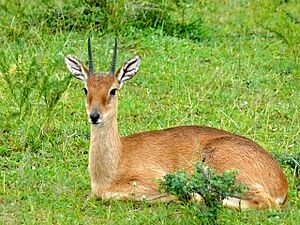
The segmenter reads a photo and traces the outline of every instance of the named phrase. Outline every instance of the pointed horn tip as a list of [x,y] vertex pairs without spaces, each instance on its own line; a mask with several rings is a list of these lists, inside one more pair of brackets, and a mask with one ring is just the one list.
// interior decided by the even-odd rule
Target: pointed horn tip
[[93,75],[94,71],[93,58],[93,53],[92,49],[91,44],[90,36],[88,36],[88,48],[89,64],[89,74],[92,75]]
[[117,39],[115,36],[115,40],[114,47],[112,53],[113,53],[112,60],[111,68],[109,74],[111,76],[113,76],[115,72],[115,68],[117,59]]

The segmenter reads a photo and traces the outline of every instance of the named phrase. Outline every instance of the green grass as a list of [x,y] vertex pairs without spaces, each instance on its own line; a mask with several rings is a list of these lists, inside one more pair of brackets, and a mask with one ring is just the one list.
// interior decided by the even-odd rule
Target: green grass
[[[122,136],[145,130],[153,130],[187,124],[206,125],[230,131],[251,138],[274,154],[281,156],[293,155],[299,166],[300,130],[300,13],[300,4],[298,0],[280,1],[193,1],[176,6],[175,1],[155,1],[165,6],[164,11],[133,15],[130,10],[122,14],[123,10],[136,6],[130,1],[107,2],[104,6],[94,5],[96,1],[37,1],[30,3],[20,0],[14,2],[0,1],[0,152],[1,156],[0,193],[0,221],[4,224],[202,224],[189,210],[189,206],[174,203],[150,205],[146,203],[124,202],[105,202],[87,199],[90,188],[87,166],[88,158],[89,127],[84,107],[84,96],[80,82],[72,78],[65,66],[63,56],[68,53],[74,54],[83,61],[87,61],[86,41],[88,34],[92,35],[97,70],[108,70],[111,57],[109,52],[113,45],[114,36],[118,35],[119,45],[118,65],[136,53],[142,57],[142,65],[136,77],[124,85],[119,97],[119,129]],[[282,164],[289,181],[289,202],[282,211],[270,210],[263,211],[251,210],[242,212],[226,209],[220,211],[219,224],[297,224],[300,212],[299,179],[294,166]],[[106,23],[97,23],[105,15]],[[156,14],[163,23],[156,23]],[[135,25],[134,16],[141,19]]]

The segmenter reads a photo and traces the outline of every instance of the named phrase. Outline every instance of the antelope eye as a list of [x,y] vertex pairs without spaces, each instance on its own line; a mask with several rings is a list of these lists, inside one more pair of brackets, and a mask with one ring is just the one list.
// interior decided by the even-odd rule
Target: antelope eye
[[83,90],[85,94],[86,96],[88,92],[87,88],[83,88]]
[[116,94],[117,89],[115,88],[111,90],[110,91],[110,96],[115,96]]

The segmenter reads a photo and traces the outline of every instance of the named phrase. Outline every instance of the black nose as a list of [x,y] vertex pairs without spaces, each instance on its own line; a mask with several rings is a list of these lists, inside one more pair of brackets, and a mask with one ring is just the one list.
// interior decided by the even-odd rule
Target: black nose
[[100,115],[95,111],[91,113],[90,114],[90,118],[92,123],[95,124],[97,123],[100,117]]

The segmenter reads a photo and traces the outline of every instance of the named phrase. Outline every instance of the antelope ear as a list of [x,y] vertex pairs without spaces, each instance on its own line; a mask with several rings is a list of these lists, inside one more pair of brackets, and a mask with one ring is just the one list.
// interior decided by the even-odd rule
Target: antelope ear
[[132,78],[137,72],[139,68],[141,61],[140,57],[138,56],[136,56],[129,60],[121,66],[121,68],[117,71],[116,75],[115,75],[120,84],[120,86],[122,86],[124,82]]
[[84,82],[87,80],[88,76],[88,70],[81,62],[71,55],[66,55],[65,58],[65,62],[69,70],[75,77],[76,78]]

